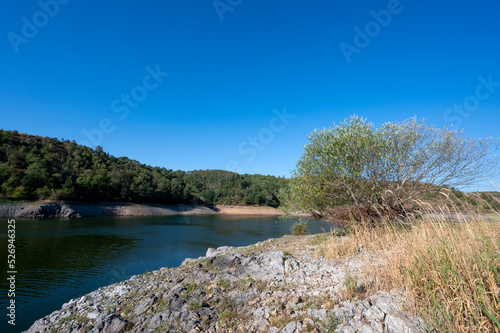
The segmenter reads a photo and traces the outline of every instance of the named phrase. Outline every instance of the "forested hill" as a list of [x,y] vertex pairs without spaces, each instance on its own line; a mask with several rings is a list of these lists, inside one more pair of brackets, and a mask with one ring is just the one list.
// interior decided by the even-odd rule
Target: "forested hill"
[[178,203],[259,205],[278,206],[277,191],[286,184],[286,179],[270,176],[239,174],[227,171],[215,170],[184,172],[158,167],[152,167],[124,157],[117,158],[104,152],[100,146],[94,149],[71,142],[19,133],[15,131],[0,130],[0,199],[23,200],[49,199],[75,201],[111,201],[174,204]]

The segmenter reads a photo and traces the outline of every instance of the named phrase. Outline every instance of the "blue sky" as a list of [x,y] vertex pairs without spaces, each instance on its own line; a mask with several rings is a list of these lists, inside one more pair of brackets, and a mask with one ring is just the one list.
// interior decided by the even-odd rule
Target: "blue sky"
[[354,1],[274,1],[264,2],[244,0],[190,1],[135,1],[28,0],[4,3],[0,15],[1,38],[0,53],[0,128],[45,136],[69,139],[92,146],[97,143],[114,156],[126,156],[147,164],[181,170],[223,169],[241,172],[289,176],[301,154],[309,133],[316,128],[328,127],[353,114],[361,115],[378,125],[387,121],[400,121],[415,115],[437,125],[464,128],[468,136],[478,137],[499,136],[500,104],[500,3],[493,1],[432,2],[428,0]]

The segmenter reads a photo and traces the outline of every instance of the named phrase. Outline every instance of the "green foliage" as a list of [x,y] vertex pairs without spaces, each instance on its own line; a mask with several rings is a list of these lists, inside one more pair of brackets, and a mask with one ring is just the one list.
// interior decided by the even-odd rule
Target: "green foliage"
[[11,197],[11,199],[18,200],[28,199],[30,196],[28,192],[25,187],[21,185],[21,186],[16,187],[12,192]]
[[463,193],[460,191],[452,187],[449,189],[451,190],[453,195],[458,199],[462,199],[464,197],[464,193]]
[[381,207],[391,207],[387,211],[400,210],[403,204],[417,198],[420,194],[439,190],[444,187],[471,185],[498,172],[498,159],[491,154],[499,149],[499,142],[492,139],[480,140],[465,137],[462,132],[448,129],[437,129],[413,118],[400,123],[386,123],[377,129],[363,118],[353,116],[334,127],[312,132],[287,188],[279,193],[284,211],[317,211],[322,215],[327,214],[336,206],[358,206],[371,207],[367,214],[378,215]]
[[498,193],[490,192],[481,192],[480,197],[483,201],[484,199],[483,207],[484,209],[489,210],[493,209],[496,211],[500,211],[500,201],[498,198],[499,194]]
[[355,273],[354,276],[350,271],[346,269],[345,274],[345,276],[343,284],[349,293],[353,294],[357,291],[358,287],[358,277]]
[[240,174],[219,170],[211,170],[186,172],[157,167],[152,167],[124,157],[117,158],[106,153],[98,146],[95,150],[72,142],[23,134],[12,131],[0,130],[0,200],[21,200],[54,199],[80,201],[115,201],[172,204],[184,203],[189,204],[226,204],[265,205],[275,207],[280,206],[277,196],[278,190],[286,184],[286,179],[269,176]]
[[[297,164],[297,168],[294,172],[288,191],[284,190],[281,194],[286,208],[293,208],[301,211],[324,210],[333,206],[349,204],[357,204],[359,200],[359,190],[364,190],[367,184],[364,180],[383,158],[383,141],[380,134],[376,133],[372,124],[368,123],[363,118],[354,117],[330,129],[316,130],[308,136],[310,141],[304,148],[304,152]],[[367,193],[377,194],[376,189],[367,189]]]
[[328,333],[332,332],[332,333],[336,331],[337,327],[338,326],[343,322],[338,318],[331,314],[330,313],[322,324],[323,328],[323,332]]

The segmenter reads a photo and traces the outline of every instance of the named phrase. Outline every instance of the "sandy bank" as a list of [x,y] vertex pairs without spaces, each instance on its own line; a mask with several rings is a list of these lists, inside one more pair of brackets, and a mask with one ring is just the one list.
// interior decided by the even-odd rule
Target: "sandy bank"
[[284,213],[278,209],[272,207],[246,206],[237,206],[223,205],[219,205],[215,207],[219,214],[236,215],[281,215]]

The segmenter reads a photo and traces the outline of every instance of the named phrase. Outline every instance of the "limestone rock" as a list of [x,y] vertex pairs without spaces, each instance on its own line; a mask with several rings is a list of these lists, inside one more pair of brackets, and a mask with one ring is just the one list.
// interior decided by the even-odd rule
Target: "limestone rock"
[[[314,256],[312,247],[303,246],[284,257],[284,252],[274,247],[266,250],[262,244],[256,247],[242,249],[229,247],[207,250],[207,256],[187,261],[178,268],[170,268],[132,277],[126,281],[100,288],[86,295],[63,304],[62,308],[35,322],[27,332],[32,333],[57,331],[64,332],[90,332],[94,333],[113,332],[129,332],[138,333],[154,331],[171,332],[247,332],[293,333],[308,331],[316,333],[336,328],[336,332],[392,333],[399,332],[415,333],[421,332],[416,323],[421,324],[421,319],[408,317],[400,306],[405,300],[390,293],[380,292],[363,300],[338,300],[345,276],[345,269],[355,270],[362,266],[355,258],[341,262]],[[273,240],[263,242],[272,245]]]

